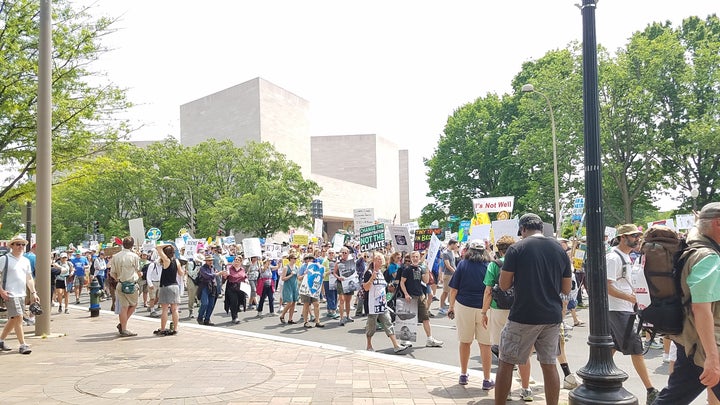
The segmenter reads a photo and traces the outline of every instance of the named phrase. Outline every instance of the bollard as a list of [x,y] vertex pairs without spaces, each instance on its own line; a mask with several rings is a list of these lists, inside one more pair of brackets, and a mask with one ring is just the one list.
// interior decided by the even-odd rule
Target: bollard
[[102,289],[97,279],[98,278],[93,278],[93,279],[90,285],[90,308],[91,317],[98,317],[100,309],[100,298],[102,294]]

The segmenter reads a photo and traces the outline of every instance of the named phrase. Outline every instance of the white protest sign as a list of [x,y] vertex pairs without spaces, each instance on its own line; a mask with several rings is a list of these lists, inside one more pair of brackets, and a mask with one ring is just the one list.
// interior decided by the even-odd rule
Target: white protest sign
[[430,243],[428,248],[428,252],[426,257],[427,267],[428,269],[432,269],[436,258],[437,258],[437,254],[441,246],[441,242],[434,233],[431,236]]
[[473,199],[473,207],[475,213],[482,213],[499,212],[503,211],[512,212],[514,203],[514,196],[505,196],[501,197],[495,197],[489,198]]
[[333,238],[333,250],[336,252],[340,252],[340,249],[344,246],[345,240],[345,236],[344,234],[336,233]]
[[403,252],[411,252],[413,247],[412,241],[410,235],[409,229],[405,226],[390,226],[391,240],[396,251]]
[[661,220],[650,222],[648,224],[648,228],[649,228],[655,225],[663,225],[673,230],[676,230],[675,224],[673,219],[664,219],[666,220]]
[[184,255],[186,259],[191,260],[193,260],[194,256],[197,252],[197,247],[199,240],[195,239],[188,239],[185,243],[185,251]]
[[689,230],[694,226],[695,222],[695,218],[694,214],[680,214],[675,216],[675,221],[678,229],[682,229]]
[[412,221],[414,222],[410,222],[402,224],[402,226],[406,227],[411,235],[414,234],[415,230],[420,229],[419,224],[417,221]]
[[491,224],[482,224],[480,225],[475,225],[471,227],[469,240],[473,240],[477,239],[486,240],[490,240],[490,232]]
[[397,299],[395,312],[396,316],[395,324],[396,338],[401,340],[415,342],[417,339],[417,328],[418,320],[417,316],[418,310],[418,298],[412,298],[409,304],[405,299]]
[[257,257],[262,257],[261,244],[259,238],[246,238],[242,240],[243,250],[244,255],[246,258]]
[[314,230],[313,235],[317,236],[318,238],[322,238],[323,236],[323,220],[320,218],[315,218],[314,223]]
[[607,241],[612,241],[615,237],[617,233],[617,229],[613,227],[608,227],[607,225],[605,228],[605,235],[609,236],[608,237]]
[[519,219],[510,219],[506,220],[492,221],[492,225],[494,233],[495,240],[499,240],[503,236],[509,236],[513,237],[516,241],[520,239],[517,235],[519,224]]
[[129,223],[130,236],[134,238],[136,246],[145,240],[145,230],[143,220],[143,218],[137,218],[135,219],[131,219],[127,222]]
[[271,259],[280,259],[282,255],[282,246],[279,244],[271,243],[273,244],[266,244],[265,247],[266,256]]
[[355,232],[358,233],[361,228],[369,226],[375,224],[375,219],[374,208],[362,208],[358,209],[353,209],[354,227]]

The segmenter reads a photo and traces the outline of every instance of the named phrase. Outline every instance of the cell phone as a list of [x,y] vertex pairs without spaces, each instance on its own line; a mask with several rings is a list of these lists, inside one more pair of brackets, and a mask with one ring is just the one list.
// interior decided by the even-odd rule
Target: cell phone
[[449,319],[453,320],[455,316],[454,311],[448,311],[447,316]]

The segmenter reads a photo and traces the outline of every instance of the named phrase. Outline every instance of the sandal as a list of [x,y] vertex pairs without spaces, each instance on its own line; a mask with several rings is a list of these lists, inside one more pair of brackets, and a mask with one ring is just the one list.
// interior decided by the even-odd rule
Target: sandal
[[579,322],[575,322],[574,325],[576,327],[580,326],[584,326],[586,324],[582,321],[577,321]]
[[296,322],[291,319],[287,321],[287,324],[296,324]]
[[282,324],[286,324],[286,322],[284,318],[284,317],[281,316],[280,319],[280,323]]
[[309,322],[305,322],[303,326],[305,328],[311,328],[313,327]]
[[158,330],[153,331],[153,334],[161,336],[162,335],[164,335],[165,331],[166,330],[160,329],[156,329]]

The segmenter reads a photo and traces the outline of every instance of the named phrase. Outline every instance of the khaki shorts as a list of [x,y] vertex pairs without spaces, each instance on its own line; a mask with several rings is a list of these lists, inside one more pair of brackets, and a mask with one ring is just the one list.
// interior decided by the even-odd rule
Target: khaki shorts
[[119,304],[121,308],[130,307],[136,307],[138,303],[138,290],[136,289],[134,293],[129,294],[123,293],[120,289],[116,290]]
[[445,273],[443,273],[443,288],[444,290],[447,289],[449,293],[449,286],[450,280],[451,280],[454,273],[449,274]]
[[319,299],[315,297],[306,295],[301,295],[299,296],[300,300],[300,303],[305,304],[315,303],[319,302]]
[[488,345],[491,343],[489,330],[482,326],[482,321],[483,317],[481,313],[482,309],[465,306],[462,304],[456,301],[454,309],[455,311],[455,321],[457,329],[459,341],[462,343],[470,343],[474,340],[477,340],[479,344]]
[[528,360],[534,345],[537,355],[537,360],[542,364],[555,364],[556,359],[560,352],[559,342],[560,330],[560,324],[544,324],[540,325],[522,324],[508,320],[502,331],[499,348],[499,359],[505,363],[514,364],[525,364]]
[[150,287],[149,291],[150,295],[149,294],[149,299],[153,300],[157,300],[159,297],[159,290],[160,286],[159,285],[159,281],[157,282],[151,282],[149,286]]
[[488,312],[488,327],[490,335],[490,339],[491,345],[499,345],[502,330],[507,322],[510,310],[508,309],[502,309],[490,308]]
[[394,330],[394,326],[388,313],[384,312],[379,314],[368,314],[367,318],[366,329],[366,336],[371,337],[374,335],[377,329],[377,322],[379,321],[387,336],[391,336],[395,334]]
[[418,318],[418,322],[420,323],[426,320],[429,320],[429,310],[427,304],[427,297],[428,296],[425,295],[418,297],[412,297],[418,299],[418,312],[417,316]]

